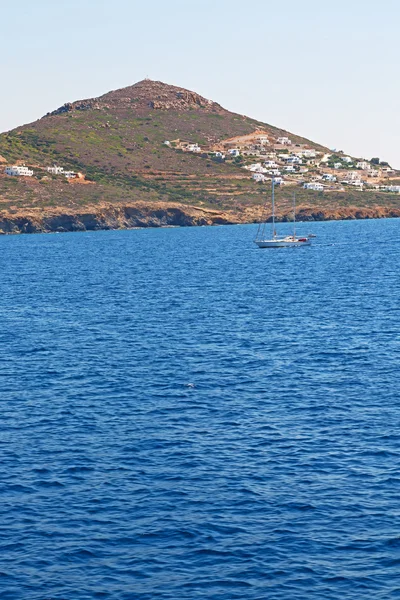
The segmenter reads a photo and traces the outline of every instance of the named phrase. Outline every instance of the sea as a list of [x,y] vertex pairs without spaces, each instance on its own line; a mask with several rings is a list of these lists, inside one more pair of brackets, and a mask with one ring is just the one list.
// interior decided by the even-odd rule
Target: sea
[[[259,250],[253,243],[257,225],[153,229],[10,236],[0,237],[0,600],[351,600],[400,598],[400,219],[298,223],[298,234],[316,233],[312,247]],[[280,224],[279,233],[290,233],[290,224]]]

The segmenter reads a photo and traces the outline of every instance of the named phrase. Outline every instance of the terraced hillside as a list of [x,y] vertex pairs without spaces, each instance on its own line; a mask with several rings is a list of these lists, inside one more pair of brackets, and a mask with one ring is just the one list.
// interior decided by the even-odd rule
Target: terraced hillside
[[[224,140],[260,131],[271,137],[289,136],[294,144],[304,145],[321,153],[328,152],[327,148],[267,124],[231,112],[193,92],[159,82],[145,80],[126,88],[110,92],[100,97],[66,104],[35,122],[0,135],[0,160],[4,165],[27,164],[34,170],[32,178],[0,176],[0,221],[12,223],[6,231],[22,230],[14,222],[33,218],[39,231],[41,219],[56,214],[80,214],[87,209],[91,213],[132,205],[137,202],[150,213],[170,204],[201,208],[208,216],[205,222],[238,222],[258,219],[263,200],[268,192],[267,186],[257,185],[243,168],[240,160],[228,157],[223,161],[218,160],[214,151]],[[336,211],[353,209],[396,213],[399,206],[397,195],[382,195],[373,192],[336,194],[321,194],[298,189],[298,202],[305,215],[334,215]],[[46,168],[54,164],[62,165],[64,169],[83,173],[84,177],[74,180],[47,173]],[[292,190],[281,189],[279,207],[283,216],[290,210]],[[184,143],[197,144],[202,150],[196,153],[184,151]],[[135,222],[123,220],[108,226],[134,226]],[[151,224],[164,224],[162,219]]]

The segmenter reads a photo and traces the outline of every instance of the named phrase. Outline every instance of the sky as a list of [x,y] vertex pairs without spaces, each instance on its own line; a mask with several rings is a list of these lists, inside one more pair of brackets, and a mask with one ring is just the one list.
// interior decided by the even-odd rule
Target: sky
[[400,4],[399,0],[337,0],[329,2],[318,0],[253,0],[247,3],[239,0],[154,0],[147,2],[132,0],[69,0],[68,4],[46,0],[19,0],[16,20],[3,21],[0,42],[2,61],[0,104],[0,132],[33,121],[66,102],[98,96],[111,90],[127,86],[147,77],[190,89],[219,103],[228,109],[285,129],[332,148],[363,158],[377,157],[400,169],[400,79],[399,75],[400,53]]

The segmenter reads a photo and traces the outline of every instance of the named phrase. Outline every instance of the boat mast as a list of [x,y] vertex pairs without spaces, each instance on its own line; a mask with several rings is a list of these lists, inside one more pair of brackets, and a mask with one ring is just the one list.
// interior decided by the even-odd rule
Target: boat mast
[[296,193],[294,193],[293,198],[293,238],[295,238],[296,234]]
[[272,237],[274,238],[276,234],[275,231],[275,208],[274,189],[274,176],[272,179]]

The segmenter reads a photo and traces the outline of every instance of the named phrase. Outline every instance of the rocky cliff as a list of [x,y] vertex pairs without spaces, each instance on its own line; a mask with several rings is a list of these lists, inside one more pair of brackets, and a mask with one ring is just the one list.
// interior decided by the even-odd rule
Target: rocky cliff
[[[0,212],[0,234],[39,233],[85,231],[140,228],[218,225],[258,222],[261,216],[259,209],[250,208],[244,212],[239,213],[232,211],[218,211],[177,204],[153,203],[151,204],[138,202],[129,204],[106,204],[90,206],[78,211],[61,209],[31,210],[19,211],[14,214],[7,212]],[[396,217],[400,217],[400,209],[391,209],[384,207],[367,208],[350,207],[337,210],[321,210],[310,208],[301,208],[298,214],[298,221],[313,221],[362,219]],[[277,216],[277,221],[286,222],[291,220],[291,210]]]

